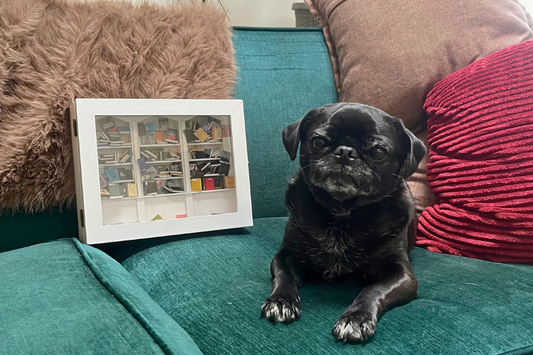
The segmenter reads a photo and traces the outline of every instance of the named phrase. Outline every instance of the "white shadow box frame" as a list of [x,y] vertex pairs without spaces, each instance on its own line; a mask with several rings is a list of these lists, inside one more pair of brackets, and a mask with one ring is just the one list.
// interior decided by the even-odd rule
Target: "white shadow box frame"
[[[97,244],[253,226],[244,117],[242,100],[192,100],[170,99],[75,99],[70,110],[75,171],[79,235],[81,241],[88,244]],[[169,145],[181,152],[173,162],[180,166],[182,177],[161,177],[155,180],[168,184],[167,180],[174,180],[180,190],[169,194],[146,194],[145,184],[138,159],[152,147],[163,152]],[[203,148],[220,146],[221,150],[231,152],[229,173],[205,175],[219,177],[217,181],[233,175],[234,183],[206,191],[193,190],[192,173],[189,169],[192,163],[202,163],[210,158],[192,159],[191,146]],[[124,166],[131,171],[128,182],[117,185],[135,185],[137,191],[105,200],[102,194],[101,172],[110,166]],[[196,117],[212,117],[221,122],[226,138],[203,141],[189,142],[184,130],[186,122]],[[140,132],[145,122],[162,117],[170,117],[178,144],[147,142]],[[103,117],[110,117],[124,125],[123,131],[129,129],[130,143],[117,143],[109,147],[99,142],[100,136],[97,121]],[[101,160],[117,153],[117,160],[110,164]],[[131,155],[125,164],[119,161],[118,155],[128,155],[128,150]],[[148,164],[169,163],[158,158]],[[153,215],[164,219],[152,220]],[[202,188],[208,184],[202,179]]]

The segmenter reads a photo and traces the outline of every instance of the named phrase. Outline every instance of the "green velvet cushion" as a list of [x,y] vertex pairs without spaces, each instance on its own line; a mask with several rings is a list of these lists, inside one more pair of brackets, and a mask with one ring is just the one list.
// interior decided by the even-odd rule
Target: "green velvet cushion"
[[300,118],[313,108],[338,101],[334,84],[328,52],[322,32],[318,29],[261,29],[236,27],[234,31],[234,41],[238,71],[238,80],[234,96],[243,100],[245,117],[253,211],[254,217],[286,216],[284,193],[288,181],[297,170],[298,164],[291,161],[282,144],[281,132],[287,125]]
[[168,316],[146,293],[123,267],[101,251],[81,244],[76,239],[64,239],[0,254],[0,354],[193,354],[201,354],[196,345],[177,323]]
[[131,244],[118,255],[126,269],[135,276],[156,302],[188,332],[205,354],[387,354],[504,354],[533,354],[533,267],[494,263],[433,253],[417,248],[412,253],[413,267],[419,281],[419,296],[417,300],[386,313],[379,322],[374,339],[365,345],[345,345],[335,342],[331,332],[333,324],[358,293],[358,288],[348,284],[316,283],[304,285],[300,292],[302,303],[302,319],[289,325],[271,323],[259,317],[261,304],[271,291],[270,262],[281,241],[287,218],[267,218],[254,221],[254,227],[218,236],[211,235],[193,239],[148,240]]

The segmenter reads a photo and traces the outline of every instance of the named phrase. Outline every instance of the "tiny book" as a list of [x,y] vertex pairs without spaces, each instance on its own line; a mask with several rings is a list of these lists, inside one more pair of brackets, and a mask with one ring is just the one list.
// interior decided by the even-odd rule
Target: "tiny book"
[[127,184],[127,196],[132,197],[136,197],[137,195],[137,188],[135,183],[129,183],[131,184]]
[[231,155],[229,152],[225,151],[221,151],[220,156],[220,161],[223,162],[227,162],[229,163]]
[[145,128],[146,134],[150,134],[153,133],[159,129],[159,126],[157,122],[155,121],[151,121],[153,122],[145,123]]
[[132,154],[131,153],[131,150],[126,150],[121,154],[119,159],[121,160],[128,155]]
[[165,131],[163,130],[159,130],[155,131],[155,139],[156,143],[164,143],[165,141]]
[[169,127],[169,122],[168,118],[164,117],[161,117],[157,120],[159,120],[159,129],[164,131],[168,129]]
[[145,195],[152,194],[157,194],[158,190],[158,187],[156,182],[154,181],[148,181],[150,182],[145,182],[143,183],[144,187],[144,193]]
[[99,122],[103,129],[106,133],[116,128],[116,126],[113,118],[111,117],[103,117]]
[[137,123],[138,131],[139,136],[143,136],[147,134],[145,126],[142,122]]
[[111,196],[122,196],[122,192],[120,187],[119,184],[111,184],[108,186],[108,190]]
[[131,169],[119,168],[117,170],[120,180],[133,180],[133,172]]
[[166,141],[175,142],[177,141],[177,130],[173,129],[168,129],[166,135]]
[[215,179],[212,177],[207,177],[209,178],[204,178],[204,190],[208,191],[209,190],[215,190]]
[[194,132],[194,136],[199,140],[202,142],[208,141],[209,137],[205,131],[201,128],[200,128],[195,131]]
[[228,189],[237,187],[236,186],[235,183],[235,177],[233,176],[231,177],[225,177],[224,180],[224,188]]
[[218,176],[217,176],[213,178],[214,180],[214,187],[217,191],[217,189],[221,189],[223,188],[222,177]]
[[188,128],[183,131],[185,135],[187,142],[192,142],[196,141],[196,136],[195,138],[194,131],[190,128]]
[[195,179],[191,179],[191,190],[194,191],[202,191],[202,179],[200,178],[193,178]]
[[147,166],[146,161],[144,158],[140,158],[139,160],[138,158],[138,163],[140,171],[144,172],[145,171],[147,170]]
[[116,169],[114,168],[108,168],[104,170],[106,175],[107,175],[109,181],[111,182],[118,181],[119,179],[118,173]]
[[194,151],[190,153],[192,154],[194,159],[202,159],[209,158],[209,155],[202,151]]
[[216,126],[212,128],[212,139],[217,140],[221,140],[222,138],[222,131],[220,126]]
[[220,164],[220,168],[219,173],[224,175],[227,176],[229,175],[230,166],[231,165],[225,162],[221,161]]

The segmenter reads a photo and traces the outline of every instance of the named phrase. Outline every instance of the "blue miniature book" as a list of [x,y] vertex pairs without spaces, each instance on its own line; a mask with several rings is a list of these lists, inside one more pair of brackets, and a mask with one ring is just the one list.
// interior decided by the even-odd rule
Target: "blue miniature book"
[[145,126],[146,134],[150,134],[155,132],[155,131],[159,130],[159,126],[157,121],[151,121],[153,122],[145,123]]
[[119,180],[119,176],[117,170],[114,168],[108,168],[104,170],[106,175],[107,175],[109,181],[112,182],[117,181]]
[[141,172],[143,172],[147,170],[147,166],[146,161],[144,158],[142,158],[138,159],[138,161],[139,167]]

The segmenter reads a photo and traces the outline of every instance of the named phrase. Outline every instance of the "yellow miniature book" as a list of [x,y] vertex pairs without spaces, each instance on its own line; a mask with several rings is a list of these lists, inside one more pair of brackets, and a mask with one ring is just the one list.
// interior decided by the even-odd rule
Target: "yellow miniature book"
[[151,221],[164,220],[158,213]]
[[209,137],[205,131],[201,128],[198,128],[194,133],[195,136],[202,142],[208,141]]
[[137,195],[137,188],[135,183],[130,183],[132,184],[127,184],[127,192],[129,197],[136,197]]
[[221,127],[213,127],[212,130],[212,139],[218,140],[222,139],[222,132]]
[[195,179],[191,179],[191,190],[194,191],[202,191],[202,180],[201,178],[197,178]]
[[226,189],[235,188],[235,177],[233,176],[231,177],[225,177],[225,187]]

